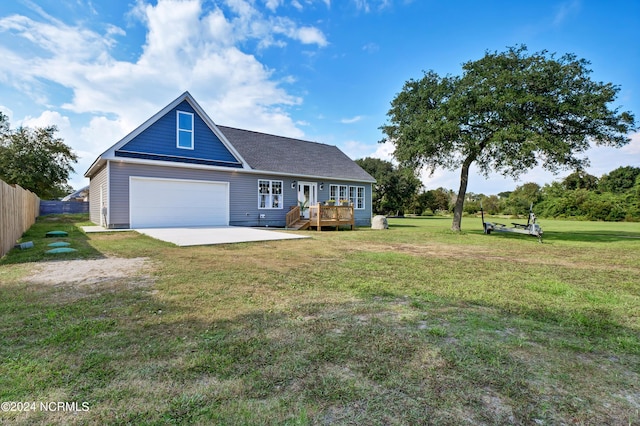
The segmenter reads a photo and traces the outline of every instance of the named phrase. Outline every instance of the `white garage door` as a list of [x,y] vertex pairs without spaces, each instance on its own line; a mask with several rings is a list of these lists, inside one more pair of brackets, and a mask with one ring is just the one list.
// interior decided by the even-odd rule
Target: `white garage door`
[[153,178],[130,177],[130,228],[139,228],[187,226],[226,226],[229,222],[229,198],[228,183],[203,181]]

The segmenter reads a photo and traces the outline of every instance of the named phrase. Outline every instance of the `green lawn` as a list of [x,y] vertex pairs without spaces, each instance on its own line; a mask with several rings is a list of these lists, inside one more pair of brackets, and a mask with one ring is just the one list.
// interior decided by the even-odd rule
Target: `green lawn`
[[[0,412],[0,423],[37,424],[217,424],[232,425],[381,424],[466,424],[617,425],[640,424],[640,223],[602,223],[540,220],[545,233],[543,245],[533,237],[505,234],[483,235],[480,218],[463,218],[463,234],[451,233],[449,218],[391,219],[389,231],[374,231],[306,232],[312,239],[181,248],[131,232],[86,235],[75,228],[86,216],[40,218],[23,240],[34,240],[34,249],[10,252],[0,263],[0,401],[78,402],[78,412],[36,410]],[[69,242],[80,250],[74,256],[84,259],[147,258],[147,267],[132,274],[84,282],[39,283],[28,277],[51,262],[43,253],[44,233],[54,227],[70,230]]]

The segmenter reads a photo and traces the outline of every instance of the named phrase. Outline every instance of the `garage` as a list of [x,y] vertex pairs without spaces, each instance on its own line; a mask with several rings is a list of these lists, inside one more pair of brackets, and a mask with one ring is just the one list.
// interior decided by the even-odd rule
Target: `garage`
[[130,181],[129,208],[130,206],[130,228],[202,226],[227,226],[229,222],[229,183],[193,180],[138,177],[131,176]]

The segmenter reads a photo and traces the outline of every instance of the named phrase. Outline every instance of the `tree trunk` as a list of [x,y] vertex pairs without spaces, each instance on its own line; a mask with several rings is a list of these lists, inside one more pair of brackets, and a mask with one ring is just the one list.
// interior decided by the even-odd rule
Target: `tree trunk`
[[456,201],[454,208],[454,215],[451,230],[457,232],[461,232],[461,223],[464,203],[468,182],[469,169],[471,164],[474,160],[474,156],[470,156],[465,159],[462,167],[461,174],[459,192],[458,190]]

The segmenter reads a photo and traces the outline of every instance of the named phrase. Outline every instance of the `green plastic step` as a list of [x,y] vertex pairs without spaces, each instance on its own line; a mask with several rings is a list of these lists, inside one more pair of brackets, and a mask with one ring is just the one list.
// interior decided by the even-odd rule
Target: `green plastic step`
[[46,237],[64,237],[68,236],[68,232],[56,230],[57,231],[51,231],[46,233]]
[[45,251],[46,254],[59,254],[75,252],[78,250],[72,248],[66,247],[59,247],[61,248],[57,248]]
[[49,247],[66,247],[71,245],[70,243],[66,242],[56,242],[48,244]]

